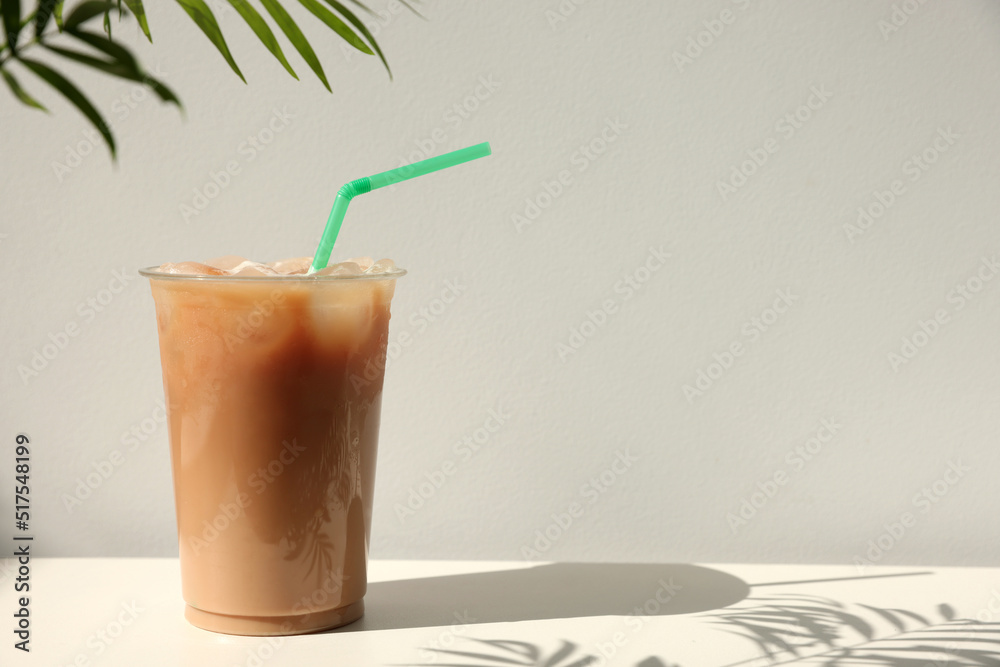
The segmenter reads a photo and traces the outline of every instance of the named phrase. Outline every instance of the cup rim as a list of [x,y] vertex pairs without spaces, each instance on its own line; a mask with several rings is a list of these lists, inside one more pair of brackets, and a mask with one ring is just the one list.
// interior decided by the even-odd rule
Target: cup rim
[[364,273],[359,274],[317,275],[298,274],[269,276],[205,275],[169,273],[161,270],[158,265],[138,269],[139,274],[151,280],[169,280],[211,282],[269,283],[271,282],[300,284],[351,281],[380,280],[397,279],[407,274],[406,270],[397,267],[387,272],[370,274]]

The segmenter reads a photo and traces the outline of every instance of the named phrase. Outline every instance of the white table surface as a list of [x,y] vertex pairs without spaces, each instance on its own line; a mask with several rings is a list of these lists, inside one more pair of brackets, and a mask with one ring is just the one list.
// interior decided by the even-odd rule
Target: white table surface
[[33,559],[31,565],[31,654],[13,649],[15,604],[13,560],[0,561],[1,665],[76,665],[258,667],[360,665],[424,665],[578,667],[586,665],[665,666],[805,664],[924,666],[1000,665],[1000,568],[873,567],[782,565],[640,565],[501,562],[372,561],[366,616],[356,624],[328,633],[272,639],[220,635],[198,629],[184,621],[177,560],[169,559]]

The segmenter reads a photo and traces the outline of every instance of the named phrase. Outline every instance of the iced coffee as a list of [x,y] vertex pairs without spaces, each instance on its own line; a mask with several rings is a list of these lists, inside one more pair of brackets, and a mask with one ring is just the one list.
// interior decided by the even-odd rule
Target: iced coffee
[[183,590],[188,620],[200,627],[224,633],[258,635],[305,633],[346,624],[362,616],[387,335],[395,281],[405,273],[388,260],[355,259],[307,276],[311,257],[261,264],[234,256],[202,263],[168,264],[142,272],[150,279],[155,303],[168,418]]

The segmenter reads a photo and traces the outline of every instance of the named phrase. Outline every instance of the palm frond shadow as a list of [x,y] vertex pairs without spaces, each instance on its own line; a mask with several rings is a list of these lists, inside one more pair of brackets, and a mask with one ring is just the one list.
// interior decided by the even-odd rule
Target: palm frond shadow
[[[848,604],[824,597],[790,594],[749,598],[727,609],[706,613],[701,616],[725,632],[745,638],[756,646],[760,655],[722,667],[795,664],[840,667],[869,665],[893,667],[923,667],[942,665],[953,667],[980,667],[1000,665],[1000,623],[958,618],[954,609],[945,602],[937,606],[936,615],[930,617],[905,609],[876,607],[863,604]],[[454,649],[427,648],[437,656],[433,663],[442,667],[499,667],[511,665],[530,667],[584,667],[603,663],[604,657],[565,639],[553,650],[546,650],[540,645],[509,639],[470,638],[464,640],[471,643]],[[634,664],[638,667],[680,667],[653,654]]]
[[[487,667],[515,665],[525,667],[585,667],[598,664],[610,664],[601,662],[604,658],[584,652],[576,643],[560,639],[560,645],[552,652],[545,651],[541,646],[526,642],[514,640],[496,640],[468,638],[474,644],[467,650],[442,649],[434,648],[428,650],[439,655],[442,660],[457,660],[461,662],[432,662],[438,667]],[[635,667],[681,667],[676,664],[667,663],[654,656],[650,656],[637,663]],[[416,664],[396,666],[399,667],[417,667]]]
[[744,637],[755,644],[761,655],[753,659],[730,664],[725,667],[736,667],[765,659],[771,664],[817,664],[833,666],[864,665],[884,665],[894,667],[912,667],[945,663],[956,666],[1000,665],[1000,624],[957,618],[954,609],[946,603],[938,605],[934,619],[905,609],[883,608],[860,604],[849,605],[827,598],[799,594],[749,598],[736,607],[710,614],[711,619],[726,631]]

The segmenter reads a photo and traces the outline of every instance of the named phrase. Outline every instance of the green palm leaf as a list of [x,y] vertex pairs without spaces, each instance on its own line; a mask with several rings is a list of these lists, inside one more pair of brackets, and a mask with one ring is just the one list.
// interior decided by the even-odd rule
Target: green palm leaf
[[[129,75],[124,77],[145,84],[153,90],[162,101],[175,104],[179,109],[184,109],[178,97],[164,84],[146,73],[128,50],[102,35],[77,29],[68,33],[77,39],[108,55],[115,61],[121,64],[129,71]],[[119,76],[123,75],[112,72],[108,72]]]
[[12,53],[16,53],[19,33],[21,29],[21,12],[19,0],[3,0],[0,5],[5,33],[7,37],[7,43]]
[[0,73],[15,96],[25,105],[40,109],[47,112],[48,110],[22,88],[17,80],[11,73],[4,69],[0,69]]
[[98,33],[94,33],[78,28],[74,28],[66,31],[66,32],[75,38],[86,43],[96,49],[108,55],[113,59],[124,63],[128,66],[138,70],[140,69],[139,64],[127,49],[105,36]]
[[[22,0],[0,0],[0,22],[7,36],[7,43],[0,43],[0,76],[17,99],[26,105],[45,110],[44,106],[23,88],[14,74],[2,66],[8,60],[18,60],[30,71],[56,89],[69,101],[101,132],[114,159],[116,147],[110,128],[92,103],[73,83],[44,63],[23,57],[23,51],[39,45],[50,53],[109,75],[140,83],[148,87],[163,101],[181,106],[180,100],[168,87],[145,72],[131,52],[111,39],[111,11],[117,8],[119,18],[128,11],[134,14],[144,35],[152,41],[143,0],[78,0],[63,19],[64,0],[35,0],[36,10],[21,20]],[[384,54],[368,27],[355,14],[355,7],[373,16],[377,15],[361,0],[298,0],[300,4],[352,47],[368,55],[377,55],[392,79],[392,73]],[[266,11],[327,89],[333,91],[317,55],[301,30],[285,8],[284,0],[260,0]],[[220,25],[205,0],[176,0],[240,78],[246,81],[227,44]],[[261,42],[293,77],[299,78],[288,61],[276,36],[263,15],[247,0],[227,0],[237,11]],[[50,43],[47,29],[53,19],[59,31],[66,33],[94,50],[70,48]],[[83,30],[84,23],[103,15],[104,34]],[[29,24],[33,24],[34,38],[18,44],[19,35]],[[399,1],[419,16],[410,1]],[[349,10],[344,3],[354,6]]]
[[392,74],[386,59],[374,37],[365,24],[341,3],[337,0],[324,0],[329,4],[344,17],[367,39],[387,70],[390,80],[392,79]]
[[251,28],[260,40],[294,78],[299,79],[287,60],[274,34],[262,17],[247,0],[227,0],[231,4]]
[[236,74],[246,83],[246,80],[236,63],[225,41],[218,23],[211,11],[203,0],[177,0],[196,24],[216,47]]
[[372,51],[365,42],[358,37],[342,20],[327,9],[316,0],[299,0],[301,4],[340,36],[349,44],[360,51],[368,55],[374,55]]
[[414,14],[420,18],[426,20],[424,16],[419,12],[406,0],[399,0],[401,4],[411,11]]
[[133,80],[141,80],[139,73],[116,61],[108,61],[77,51],[52,45],[46,44],[45,49],[81,64],[97,69],[107,74]]
[[328,90],[332,92],[317,56],[301,31],[287,12],[276,0],[261,0],[265,8],[298,51],[303,58]]
[[77,51],[50,45],[46,45],[47,49],[66,58],[98,70],[106,74],[141,83],[148,86],[163,102],[172,103],[180,108],[181,104],[179,98],[167,86],[140,70],[121,61],[111,60],[105,60]]
[[135,16],[143,32],[149,41],[152,42],[151,34],[149,30],[148,24],[144,8],[141,0],[124,0],[128,8]]
[[64,29],[72,29],[99,15],[104,14],[114,7],[114,3],[109,0],[89,0],[76,6],[73,10],[66,18],[63,24]]
[[35,33],[36,37],[40,37],[47,25],[49,20],[52,16],[57,4],[57,0],[40,0],[36,11],[34,25]]
[[20,58],[20,62],[26,67],[59,91],[86,116],[101,134],[108,146],[113,158],[116,158],[116,146],[108,125],[100,114],[80,90],[59,73],[40,62],[25,58]]
[[366,5],[358,0],[350,0],[353,4],[357,6],[370,15],[376,18],[377,14],[373,11]]

